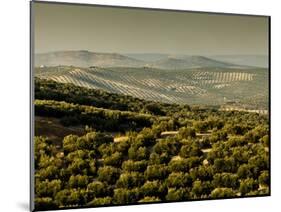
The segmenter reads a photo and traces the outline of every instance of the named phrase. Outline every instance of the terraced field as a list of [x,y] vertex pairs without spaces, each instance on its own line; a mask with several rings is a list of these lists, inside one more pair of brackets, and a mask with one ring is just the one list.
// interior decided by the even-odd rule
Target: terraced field
[[99,67],[85,68],[80,68],[68,66],[59,66],[55,67],[48,67],[36,68],[36,76],[42,78],[51,79],[58,82],[67,83],[72,83],[79,86],[90,88],[101,89],[110,92],[134,96],[143,99],[170,103],[195,104],[221,104],[227,101],[243,101],[244,99],[255,98],[256,95],[260,95],[258,100],[266,104],[268,97],[268,73],[266,69],[259,68],[251,69],[247,68],[243,69],[225,68],[203,68],[179,70],[164,70],[145,67],[139,68],[103,68]]

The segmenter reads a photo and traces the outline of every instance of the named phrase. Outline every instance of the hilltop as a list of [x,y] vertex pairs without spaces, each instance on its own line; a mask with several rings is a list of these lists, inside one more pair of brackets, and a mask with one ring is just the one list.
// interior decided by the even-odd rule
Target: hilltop
[[143,62],[120,54],[114,53],[103,53],[93,52],[83,50],[79,51],[63,51],[35,54],[35,66],[42,66],[40,65],[49,66],[56,66],[60,65],[73,66],[83,67],[98,66],[108,67],[113,66],[117,67],[130,66],[142,66]]

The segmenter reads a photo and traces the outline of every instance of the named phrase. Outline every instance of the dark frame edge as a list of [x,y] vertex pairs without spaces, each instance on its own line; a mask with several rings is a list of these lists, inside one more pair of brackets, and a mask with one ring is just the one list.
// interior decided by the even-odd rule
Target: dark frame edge
[[30,62],[29,66],[30,70],[29,76],[30,74],[30,81],[29,85],[30,93],[30,97],[29,101],[30,107],[30,145],[29,149],[30,151],[30,157],[29,155],[30,161],[30,165],[29,163],[30,171],[29,169],[30,175],[30,195],[29,210],[31,211],[35,211],[35,202],[34,204],[35,196],[35,188],[34,171],[35,167],[34,166],[34,152],[35,154],[34,147],[34,109],[33,105],[34,99],[34,78],[33,74],[34,60],[34,9],[33,5],[34,1],[30,0],[29,5],[29,12],[30,24],[29,28],[30,38],[30,47],[29,51],[30,57]]
[[32,2],[46,4],[51,4],[75,6],[79,6],[98,7],[122,9],[136,9],[153,11],[157,11],[176,12],[186,12],[203,14],[216,15],[228,15],[239,16],[258,17],[264,17],[262,18],[271,17],[268,15],[248,14],[244,13],[240,13],[222,12],[202,11],[198,10],[199,11],[193,10],[171,9],[155,7],[156,8],[148,7],[135,6],[115,5],[112,4],[108,5],[98,4],[90,3],[86,3],[68,2],[66,1],[64,2],[44,0],[31,0]]
[[[134,206],[149,205],[154,204],[152,205],[179,203],[197,202],[204,201],[216,201],[229,200],[229,201],[237,199],[245,200],[251,198],[257,198],[257,197],[261,198],[265,198],[270,197],[270,194],[264,194],[260,195],[255,195],[239,197],[238,196],[232,197],[211,198],[199,199],[182,200],[178,201],[172,201],[150,202],[146,202],[140,203],[140,202],[124,204],[110,204],[94,206],[79,206],[60,208],[53,209],[39,210],[40,211],[62,211],[74,209],[86,209],[105,208],[111,207]],[[36,209],[33,211],[37,211]]]
[[271,176],[272,171],[271,166],[271,147],[272,143],[271,134],[271,16],[268,16],[268,90],[269,96],[268,109],[269,127],[269,196],[273,195],[271,193],[272,186],[271,181],[272,174]]

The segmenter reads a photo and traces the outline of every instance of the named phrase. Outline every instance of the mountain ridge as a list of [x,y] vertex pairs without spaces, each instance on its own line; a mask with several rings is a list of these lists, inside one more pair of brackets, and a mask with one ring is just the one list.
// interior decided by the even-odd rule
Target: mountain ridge
[[79,51],[58,51],[54,52],[44,53],[35,54],[35,66],[56,66],[63,65],[67,66],[84,67],[96,66],[105,67],[152,67],[162,69],[183,69],[203,67],[227,67],[238,66],[238,65],[213,59],[205,56],[196,55],[190,56],[181,57],[173,56],[164,57],[164,53],[162,59],[156,59],[152,61],[146,61],[131,57],[122,54],[116,53],[109,53],[93,52],[85,50],[81,50]]
[[39,65],[50,66],[56,66],[60,65],[84,67],[97,66],[102,66],[107,67],[114,66],[118,67],[119,66],[141,66],[143,62],[136,59],[132,58],[116,53],[108,53],[92,52],[85,50],[74,51],[70,50],[71,51],[58,51],[54,52],[44,53],[35,54],[35,66],[41,66]]

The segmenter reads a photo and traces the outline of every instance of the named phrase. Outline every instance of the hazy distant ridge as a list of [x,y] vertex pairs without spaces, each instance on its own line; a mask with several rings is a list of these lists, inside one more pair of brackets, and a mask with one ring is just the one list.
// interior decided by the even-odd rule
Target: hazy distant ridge
[[218,67],[227,67],[236,66],[233,64],[227,63],[211,59],[206,57],[200,56],[190,56],[188,57],[182,58],[170,57],[151,63],[152,66],[157,68],[166,69],[179,69],[207,67],[209,68]]
[[[107,67],[150,67],[164,69],[182,69],[211,67],[213,68],[218,67],[218,68],[239,66],[239,65],[227,62],[224,62],[206,57],[200,56],[170,56],[163,54],[142,54],[140,57],[147,60],[141,60],[136,54],[134,59],[132,53],[131,57],[116,53],[100,53],[87,51],[81,50],[83,51],[63,51],[47,53],[41,53],[35,55],[35,66],[56,66],[60,65],[80,67],[88,67],[92,66]],[[151,55],[151,59],[149,62],[148,60]]]
[[63,51],[47,53],[41,53],[35,55],[35,66],[45,65],[46,66],[53,66],[64,65],[69,66],[86,67],[93,66],[112,67],[110,66],[119,67],[129,66],[134,67],[138,67],[143,65],[143,61],[140,61],[120,54],[114,53],[100,53],[87,51],[81,50],[83,51]]

